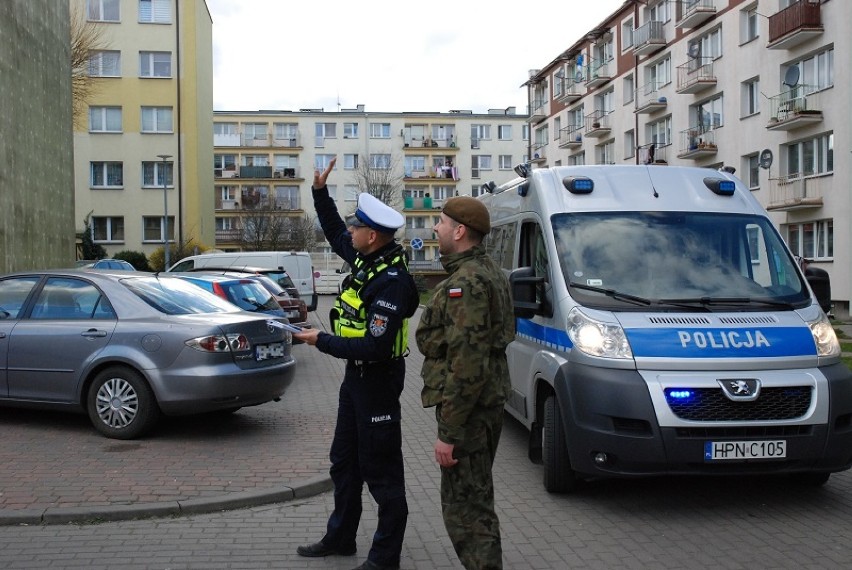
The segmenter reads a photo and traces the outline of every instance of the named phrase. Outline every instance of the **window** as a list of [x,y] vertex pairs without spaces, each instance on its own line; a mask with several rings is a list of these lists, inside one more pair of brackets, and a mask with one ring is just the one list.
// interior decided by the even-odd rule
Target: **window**
[[237,219],[230,217],[215,217],[215,231],[226,231],[238,229]]
[[697,43],[700,47],[700,58],[695,59],[703,63],[712,59],[716,59],[722,56],[722,36],[721,27],[710,32],[691,42],[690,45]]
[[[163,222],[163,216],[143,216],[143,242],[163,243],[164,239]],[[173,242],[175,225],[173,216],[168,216],[168,222],[169,242]]]
[[742,96],[741,103],[741,116],[745,117],[759,113],[760,92],[759,89],[759,78],[755,78],[744,82],[743,81],[741,91]]
[[358,186],[353,184],[345,184],[344,187],[344,200],[349,201],[356,202],[358,194]]
[[426,176],[426,157],[422,155],[417,156],[405,156],[404,161],[404,175],[407,177],[422,176]]
[[165,162],[165,168],[163,166],[163,161],[142,162],[142,187],[152,188],[153,187],[163,188],[164,184],[164,176],[163,171],[165,170],[165,185],[168,187],[173,187],[173,162]]
[[121,77],[120,62],[120,51],[94,51],[90,53],[88,74],[93,77]]
[[140,54],[140,66],[139,77],[152,77],[171,78],[171,52],[152,52],[142,51]]
[[336,123],[315,123],[315,148],[323,148],[325,143],[325,138],[336,138]]
[[633,30],[634,32],[633,18],[623,21],[621,28],[622,48],[623,52],[624,51],[633,46]]
[[569,124],[576,128],[581,128],[584,124],[584,107],[585,106],[581,105],[576,108],[569,111]]
[[232,154],[214,154],[214,168],[217,169],[232,170],[230,171],[236,170],[236,155]]
[[87,0],[87,19],[91,21],[112,22],[120,22],[120,4],[119,0]]
[[369,158],[370,164],[370,168],[380,170],[386,170],[390,168],[391,156],[390,154],[371,154]]
[[581,165],[585,165],[585,152],[583,151],[568,157],[568,165],[574,166]]
[[668,22],[671,17],[669,2],[669,0],[662,0],[654,5],[647,8],[647,21],[651,21]]
[[217,135],[234,135],[238,134],[237,123],[214,122],[213,127],[214,136]]
[[669,116],[658,121],[647,124],[647,139],[649,143],[653,143],[657,146],[666,146],[670,144],[672,139],[671,130],[671,117]]
[[275,173],[273,176],[282,176],[288,178],[292,178],[296,176],[297,171],[299,164],[299,159],[298,155],[279,155],[277,154],[273,157]]
[[499,155],[498,159],[499,163],[499,170],[510,170],[513,168],[512,155]]
[[745,167],[745,174],[743,180],[750,190],[758,190],[760,185],[759,180],[759,153],[754,153],[754,154],[743,157],[743,163]]
[[123,242],[125,238],[124,233],[124,220],[123,216],[111,217],[94,216],[91,218],[92,226],[91,224],[92,238],[96,243],[111,242]]
[[[295,142],[298,132],[298,124],[294,123],[273,123],[274,137],[277,140],[282,140]],[[295,146],[294,144],[290,146]]]
[[724,125],[723,116],[723,97],[720,95],[695,106],[696,120],[695,124],[700,128],[701,132],[706,132],[720,127]]
[[611,89],[601,94],[595,96],[595,106],[596,110],[601,111],[605,114],[613,113],[614,107],[614,89]]
[[171,0],[139,0],[139,23],[171,23]]
[[625,105],[633,102],[635,95],[635,87],[634,82],[633,75],[629,75],[624,78],[622,82],[623,96],[623,104]]
[[671,57],[667,57],[652,64],[647,67],[648,81],[658,89],[671,82]]
[[258,166],[269,166],[269,159],[268,155],[264,154],[254,155],[250,154],[242,155],[242,165],[245,166],[257,167]]
[[345,170],[355,170],[358,168],[359,160],[359,154],[344,154],[344,158],[343,165]]
[[276,209],[289,210],[297,210],[301,208],[300,203],[300,195],[298,186],[280,186],[276,185],[273,189],[274,193],[274,206]]
[[141,129],[143,133],[173,133],[173,114],[172,107],[145,107],[143,106],[141,110],[141,120],[142,122]]
[[348,123],[344,123],[344,138],[356,139],[359,135],[359,123],[350,122]]
[[122,107],[89,107],[89,132],[122,132]]
[[485,170],[489,171],[492,170],[492,159],[491,155],[472,155],[472,168],[481,170]]
[[385,139],[390,138],[390,123],[370,123],[370,138],[383,138]]
[[329,165],[331,160],[337,156],[334,154],[316,154],[314,160],[314,169],[321,172],[325,170]]
[[498,131],[498,140],[512,140],[512,125],[498,125],[497,129]]
[[90,185],[94,188],[119,188],[123,186],[123,162],[90,162]]
[[231,201],[236,200],[238,186],[225,185],[227,186],[216,186],[216,188],[219,192],[222,201]]
[[608,164],[615,164],[615,144],[613,140],[610,140],[603,144],[596,146],[596,152],[597,164],[605,165]]
[[482,125],[473,124],[471,127],[471,140],[490,140],[491,138],[490,129],[491,125]]
[[553,88],[553,98],[558,99],[561,95],[563,90],[564,76],[564,68],[559,68],[555,73],[552,80]]
[[635,156],[636,148],[636,144],[635,131],[632,129],[625,132],[624,141],[624,158],[626,159],[631,158]]
[[825,260],[833,258],[833,220],[830,219],[782,226],[782,232],[786,230],[787,243],[792,253],[803,258]]
[[[832,48],[814,55],[806,59],[794,63],[789,67],[798,67],[800,72],[800,77],[799,82],[796,88],[803,87],[806,94],[833,86],[833,73],[834,49]],[[781,75],[782,81],[786,74],[787,68],[783,68]],[[786,89],[787,85],[782,87]]]
[[556,117],[553,124],[554,138],[553,140],[559,140],[561,128],[561,117]]
[[740,38],[742,44],[749,42],[759,37],[759,24],[757,6],[753,6],[740,11]]
[[268,123],[243,123],[243,129],[245,140],[255,140],[264,141],[268,140],[267,132],[268,132]]
[[530,127],[528,124],[524,124],[523,126],[522,124],[522,140],[525,141],[529,141],[530,139]]
[[785,171],[788,178],[796,178],[833,173],[833,132],[787,145],[786,149],[782,146],[782,157],[786,154],[786,166]]

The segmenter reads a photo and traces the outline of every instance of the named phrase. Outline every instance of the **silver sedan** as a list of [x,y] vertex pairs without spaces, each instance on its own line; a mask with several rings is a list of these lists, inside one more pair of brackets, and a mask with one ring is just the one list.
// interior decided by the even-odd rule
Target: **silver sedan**
[[0,405],[46,409],[74,410],[87,413],[95,428],[109,438],[135,439],[152,428],[161,415],[181,415],[219,411],[226,412],[279,399],[293,379],[295,362],[291,354],[292,336],[279,325],[287,320],[249,313],[179,278],[140,272],[69,270],[20,273],[0,276]]

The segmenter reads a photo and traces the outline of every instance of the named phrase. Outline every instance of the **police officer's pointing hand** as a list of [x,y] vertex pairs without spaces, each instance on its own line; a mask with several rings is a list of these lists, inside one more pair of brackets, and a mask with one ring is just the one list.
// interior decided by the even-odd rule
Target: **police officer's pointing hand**
[[326,181],[332,170],[336,162],[336,156],[330,160],[328,165],[325,170],[321,174],[319,170],[315,170],[314,176],[313,187],[314,189],[318,189],[322,188],[326,185]]

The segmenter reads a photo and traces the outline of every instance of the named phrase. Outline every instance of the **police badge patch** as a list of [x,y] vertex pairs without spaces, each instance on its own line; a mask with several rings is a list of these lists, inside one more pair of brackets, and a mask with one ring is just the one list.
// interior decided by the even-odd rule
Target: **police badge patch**
[[377,337],[381,336],[386,332],[387,328],[388,321],[388,317],[381,315],[377,314],[373,314],[372,318],[369,325],[369,329],[372,336]]

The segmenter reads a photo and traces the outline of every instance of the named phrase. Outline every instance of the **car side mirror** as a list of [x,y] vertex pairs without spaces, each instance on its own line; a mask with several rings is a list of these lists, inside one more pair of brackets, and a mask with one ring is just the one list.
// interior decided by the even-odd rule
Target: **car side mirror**
[[805,269],[805,277],[813,292],[822,310],[827,314],[831,311],[831,291],[829,275],[825,270],[814,267],[809,267]]
[[514,315],[519,318],[527,319],[531,318],[542,311],[542,303],[536,300],[536,292],[539,285],[544,282],[544,277],[536,277],[532,267],[520,267],[510,272],[509,279],[513,303]]

